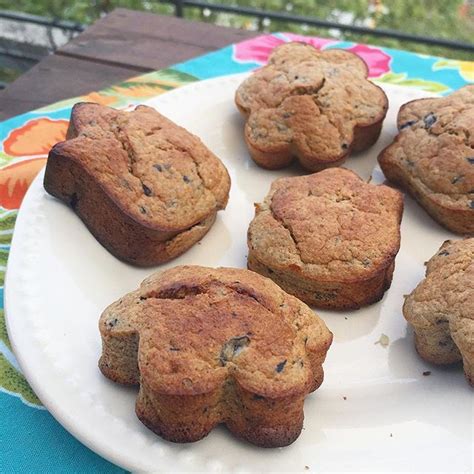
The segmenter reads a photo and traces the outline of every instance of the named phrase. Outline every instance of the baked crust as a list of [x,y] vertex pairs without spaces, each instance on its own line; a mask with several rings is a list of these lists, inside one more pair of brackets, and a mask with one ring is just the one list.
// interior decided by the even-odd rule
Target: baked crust
[[400,247],[400,225],[403,209],[402,193],[386,186],[378,186],[366,183],[355,173],[344,168],[336,168],[301,177],[282,178],[274,181],[264,202],[256,205],[255,217],[250,224],[248,232],[248,268],[272,279],[286,291],[312,306],[331,309],[355,309],[378,301],[391,284],[395,257]]
[[392,144],[382,151],[378,159],[386,178],[406,189],[435,220],[453,232],[468,235],[474,235],[474,85],[466,86],[446,97],[411,101],[401,107],[398,116],[398,125],[399,133]]
[[165,262],[181,254],[204,236],[214,221],[218,210],[226,208],[231,179],[219,159],[208,150],[199,139],[149,107],[140,105],[133,112],[125,112],[92,103],[78,103],[73,108],[66,141],[56,144],[49,153],[44,182],[46,191],[70,205],[101,244],[117,257],[127,262],[142,266],[148,266]]
[[422,358],[429,362],[437,364],[451,364],[462,360],[467,381],[474,387],[474,238],[468,239],[455,241],[449,240],[444,242],[438,251],[426,264],[426,278],[422,280],[412,293],[407,296],[403,308],[403,313],[406,319],[413,327],[415,334],[415,347]]
[[364,61],[349,51],[335,49],[320,51],[310,45],[295,42],[277,46],[270,56],[268,65],[258,70],[241,84],[236,92],[235,101],[239,110],[246,118],[245,139],[251,155],[255,162],[264,168],[276,169],[288,166],[296,157],[307,170],[315,171],[342,164],[351,152],[364,150],[374,144],[378,138],[388,107],[388,100],[383,90],[368,80],[368,68]]
[[136,412],[141,421],[152,430],[167,440],[178,442],[196,441],[205,436],[219,423],[225,423],[233,433],[257,445],[268,447],[288,445],[298,437],[302,428],[304,398],[321,384],[323,379],[322,365],[333,336],[318,316],[302,302],[284,292],[270,280],[248,270],[225,268],[214,269],[196,266],[179,266],[161,273],[156,273],[144,280],[139,289],[126,295],[103,311],[99,324],[103,347],[99,365],[103,374],[113,381],[126,384],[141,384],[136,404]]

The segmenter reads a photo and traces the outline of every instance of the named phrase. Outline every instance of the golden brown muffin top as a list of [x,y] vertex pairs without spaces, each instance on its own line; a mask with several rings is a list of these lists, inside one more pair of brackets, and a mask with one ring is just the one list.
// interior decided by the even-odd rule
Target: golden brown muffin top
[[178,231],[186,229],[201,221],[214,212],[225,207],[228,197],[230,181],[227,171],[219,159],[205,147],[198,138],[172,122],[152,108],[140,105],[130,113],[91,103],[78,103],[73,108],[67,140],[56,145],[51,152],[77,160],[87,173],[91,174],[128,215],[146,226],[163,230]]
[[426,263],[426,277],[406,299],[404,307],[404,314],[408,321],[416,327],[423,328],[445,323],[452,323],[457,319],[459,323],[463,318],[466,331],[471,326],[471,351],[474,350],[474,238],[468,238],[463,240],[454,241],[450,240],[444,242],[436,254]]
[[268,65],[258,70],[242,83],[237,90],[235,100],[240,110],[248,116],[246,128],[246,137],[251,145],[261,150],[295,147],[302,155],[317,155],[319,160],[331,162],[340,159],[349,153],[354,137],[354,127],[370,126],[384,119],[388,105],[387,98],[382,90],[367,79],[368,71],[366,64],[356,55],[348,51],[335,49],[320,51],[310,45],[296,42],[282,45],[276,48],[270,56]]
[[272,281],[248,270],[227,268],[214,269],[196,266],[179,266],[161,273],[155,273],[144,281],[138,290],[130,293],[106,309],[101,317],[100,326],[102,337],[111,337],[134,333],[139,335],[139,365],[141,377],[155,392],[178,395],[206,393],[224,384],[230,377],[246,389],[269,398],[277,398],[308,392],[314,381],[314,372],[321,363],[333,337],[321,319],[306,305],[283,291]]
[[474,218],[474,85],[466,86],[446,97],[416,100],[403,105],[398,115],[399,134],[394,143],[383,152],[380,159],[393,161],[399,163],[411,178],[420,182],[430,197],[440,205],[454,209],[471,209]]
[[400,224],[403,207],[402,193],[383,185],[374,185],[366,183],[355,173],[344,168],[333,168],[302,177],[281,178],[274,182],[264,202],[256,205],[256,215],[249,228],[249,243],[257,259],[270,268],[294,273],[302,278],[313,278],[319,281],[350,281],[369,278],[389,265],[398,251],[400,243]]

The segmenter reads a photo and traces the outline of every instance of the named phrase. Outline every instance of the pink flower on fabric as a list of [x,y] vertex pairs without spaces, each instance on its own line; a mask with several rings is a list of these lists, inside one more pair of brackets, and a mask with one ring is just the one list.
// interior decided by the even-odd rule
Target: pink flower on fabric
[[267,62],[270,52],[276,47],[285,42],[282,40],[272,35],[264,35],[256,38],[243,41],[234,46],[234,59],[239,62],[250,62],[264,64]]
[[350,48],[347,50],[356,54],[364,60],[368,66],[369,70],[369,77],[378,77],[390,71],[390,65],[391,57],[379,48],[374,47],[362,44],[358,44]]
[[337,41],[328,39],[312,37],[308,37],[291,33],[284,33],[284,39],[271,35],[265,35],[239,43],[234,46],[234,59],[239,62],[251,62],[265,65],[271,52],[274,48],[286,42],[293,41],[308,43],[319,49],[323,48],[330,44],[336,43]]
[[[330,45],[336,44],[339,41],[330,39],[314,37],[309,37],[292,33],[285,33],[279,37],[272,35],[265,35],[239,43],[234,46],[234,60],[243,63],[248,62],[260,64],[266,64],[271,51],[276,47],[286,42],[295,41],[307,43],[312,45],[318,49],[324,49]],[[347,50],[356,54],[366,62],[369,68],[369,77],[378,77],[390,71],[390,65],[391,57],[379,48],[374,47],[362,44],[357,44]]]
[[335,44],[339,41],[336,40],[316,37],[309,37],[301,35],[290,33],[284,33],[284,36],[291,41],[295,41],[307,43],[313,46],[318,49],[323,49],[329,45]]

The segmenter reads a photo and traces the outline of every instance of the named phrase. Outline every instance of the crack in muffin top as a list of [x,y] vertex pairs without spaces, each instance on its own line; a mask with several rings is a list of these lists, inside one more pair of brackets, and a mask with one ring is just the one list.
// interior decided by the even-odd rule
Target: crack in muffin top
[[226,268],[213,269],[195,266],[182,266],[149,276],[137,291],[130,293],[106,309],[101,319],[101,334],[110,337],[127,333],[139,333],[139,364],[141,377],[159,393],[188,394],[204,393],[221,386],[230,375],[247,389],[265,396],[287,396],[308,390],[313,380],[318,358],[324,357],[332,337],[324,323],[304,303],[286,293],[270,280],[247,270]]
[[299,271],[307,277],[347,279],[367,278],[388,266],[400,247],[400,223],[403,206],[402,194],[392,188],[365,183],[352,171],[342,168],[334,168],[303,177],[280,178],[274,182],[263,204],[256,205],[256,215],[249,228],[249,241],[257,259],[274,270]]
[[354,138],[354,129],[358,126],[369,126],[384,119],[387,108],[387,100],[383,91],[367,79],[368,71],[366,64],[356,55],[347,51],[334,49],[321,52],[310,45],[299,43],[290,43],[277,47],[271,54],[268,65],[257,71],[240,85],[236,93],[236,102],[241,110],[248,116],[245,133],[249,143],[262,150],[265,143],[274,149],[293,146],[305,154],[317,154],[320,160],[335,161],[348,153]]
[[73,110],[70,129],[66,141],[54,146],[60,153],[78,161],[90,173],[96,176],[104,190],[133,218],[152,228],[174,231],[190,228],[226,205],[230,186],[230,181],[227,171],[221,162],[198,138],[149,107],[141,105],[129,113],[94,104],[77,104]]

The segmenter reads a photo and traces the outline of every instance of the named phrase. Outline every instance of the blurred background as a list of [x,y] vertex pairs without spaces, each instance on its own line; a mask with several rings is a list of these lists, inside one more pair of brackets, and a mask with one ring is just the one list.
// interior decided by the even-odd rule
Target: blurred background
[[188,19],[214,23],[219,25],[265,32],[286,31],[411,50],[416,52],[459,59],[474,60],[474,0],[301,0],[97,0],[93,1],[77,0],[0,0],[0,89],[43,57],[62,45],[97,19],[117,7],[122,7],[168,15],[181,16]]

